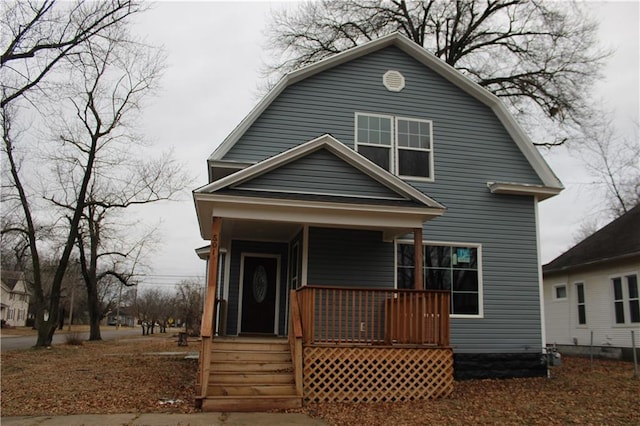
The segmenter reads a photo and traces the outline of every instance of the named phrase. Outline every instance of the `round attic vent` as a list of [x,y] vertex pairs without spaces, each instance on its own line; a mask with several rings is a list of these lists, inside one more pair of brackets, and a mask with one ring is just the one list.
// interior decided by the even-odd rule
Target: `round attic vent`
[[387,90],[394,92],[398,92],[402,90],[405,86],[405,80],[403,75],[398,71],[392,70],[388,70],[383,76],[383,83]]

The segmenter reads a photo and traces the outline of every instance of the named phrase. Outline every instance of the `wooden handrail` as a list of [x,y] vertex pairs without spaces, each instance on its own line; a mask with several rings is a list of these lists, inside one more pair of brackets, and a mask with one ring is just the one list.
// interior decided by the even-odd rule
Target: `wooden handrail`
[[201,336],[202,342],[199,360],[200,384],[200,395],[198,398],[199,402],[206,397],[210,372],[212,341],[215,329],[216,297],[217,288],[219,248],[222,219],[218,217],[213,217],[212,222],[210,246],[208,265],[207,284],[204,308],[201,325]]
[[309,285],[296,290],[302,320],[303,340],[305,344],[340,344],[391,345],[400,344],[423,345],[445,347],[449,346],[449,326],[450,292],[446,290],[407,290]]
[[290,296],[290,302],[291,314],[290,316],[293,329],[292,328],[294,338],[302,338],[303,336],[302,321],[296,291],[292,289]]
[[303,350],[302,345],[303,331],[301,314],[297,296],[295,290],[291,290],[290,295],[289,335],[289,343],[293,362],[296,392],[296,396],[303,397]]
[[[201,335],[201,349],[199,359],[199,373],[200,395],[196,399],[201,402],[207,395],[207,390],[209,381],[211,362],[211,355],[213,343],[213,332],[208,336]],[[219,299],[216,299],[213,309],[211,329],[215,332],[216,326],[216,319],[218,308]]]

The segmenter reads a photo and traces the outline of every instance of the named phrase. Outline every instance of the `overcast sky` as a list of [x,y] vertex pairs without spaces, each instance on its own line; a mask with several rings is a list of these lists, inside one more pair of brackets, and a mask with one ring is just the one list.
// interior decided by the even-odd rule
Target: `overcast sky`
[[[165,46],[169,64],[160,94],[149,102],[142,124],[149,139],[161,150],[173,148],[176,155],[193,175],[196,183],[184,193],[180,201],[145,207],[141,211],[145,220],[151,223],[161,222],[161,245],[151,260],[151,273],[144,284],[168,286],[181,280],[204,275],[204,262],[196,257],[194,249],[209,243],[200,238],[191,190],[207,183],[206,159],[258,101],[261,66],[268,52],[263,52],[263,32],[271,10],[294,5],[266,2],[159,2],[151,10],[138,18],[135,30],[152,44]],[[605,70],[606,78],[596,89],[603,102],[616,111],[617,125],[632,136],[633,123],[639,123],[639,38],[640,7],[637,1],[588,3],[600,20],[600,34],[605,45],[616,49]],[[583,220],[601,212],[602,206],[594,203],[592,179],[584,170],[584,166],[563,148],[542,153],[567,190],[539,205],[543,263],[548,262],[571,246],[573,237]]]

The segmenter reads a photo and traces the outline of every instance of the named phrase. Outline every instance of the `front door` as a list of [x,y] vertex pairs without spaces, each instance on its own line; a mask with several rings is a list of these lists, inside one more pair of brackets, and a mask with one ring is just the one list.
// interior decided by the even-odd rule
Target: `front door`
[[275,334],[275,321],[278,261],[277,257],[263,257],[246,255],[243,259],[242,305],[241,324],[240,333],[256,333]]

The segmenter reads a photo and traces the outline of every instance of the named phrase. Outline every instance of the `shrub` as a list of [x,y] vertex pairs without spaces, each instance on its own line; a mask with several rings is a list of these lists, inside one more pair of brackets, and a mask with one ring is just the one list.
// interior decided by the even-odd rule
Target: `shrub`
[[79,346],[83,344],[83,339],[82,339],[80,334],[78,333],[67,333],[65,337],[65,341],[67,345],[70,345]]

